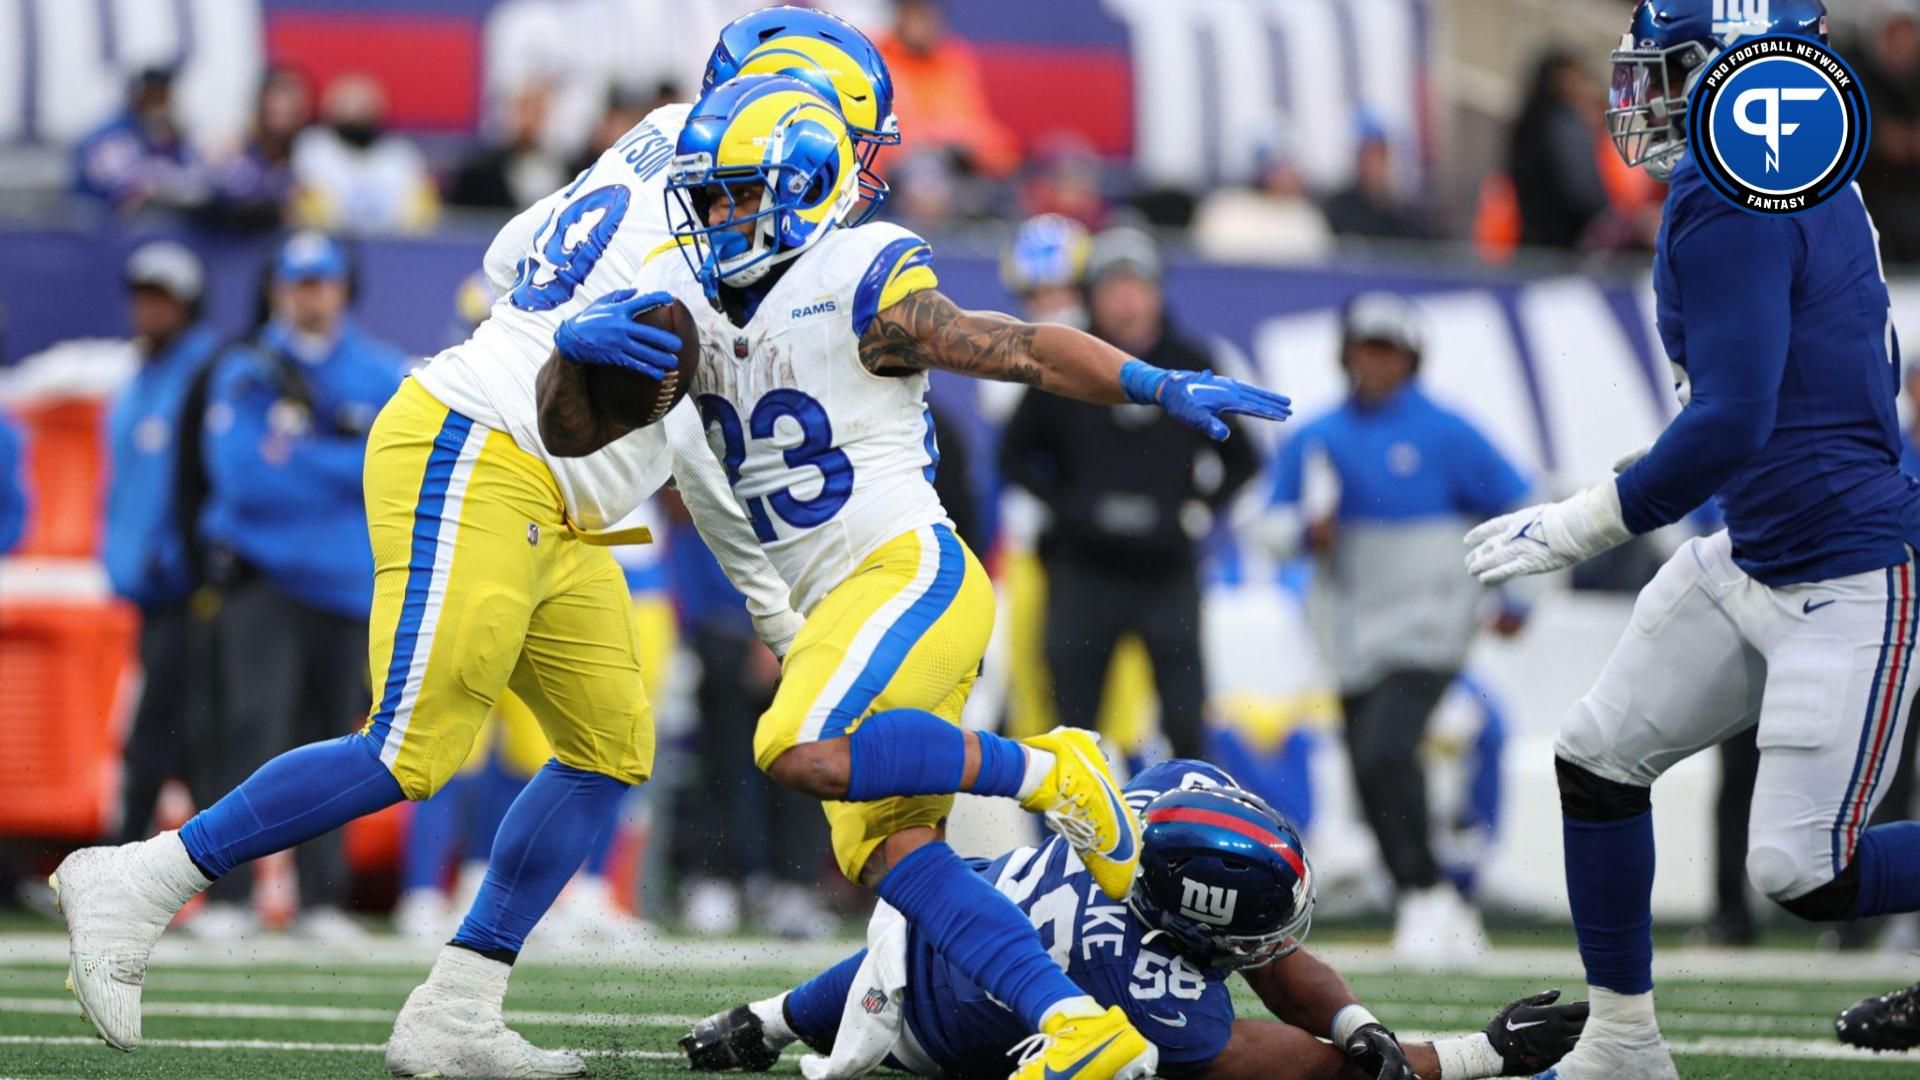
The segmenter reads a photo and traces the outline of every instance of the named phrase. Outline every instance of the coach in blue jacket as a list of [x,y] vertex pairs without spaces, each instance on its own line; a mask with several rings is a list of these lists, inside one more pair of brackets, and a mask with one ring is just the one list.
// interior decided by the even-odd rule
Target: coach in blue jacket
[[[211,383],[203,446],[211,489],[199,524],[223,598],[219,620],[223,728],[243,769],[298,745],[349,733],[364,716],[367,705],[366,621],[374,579],[361,486],[367,430],[404,375],[407,360],[401,350],[368,336],[349,319],[353,276],[347,252],[336,238],[312,231],[296,233],[279,246],[272,269],[270,319],[252,341],[222,356]],[[308,843],[296,853],[305,927],[318,937],[335,937],[356,932],[336,906],[346,876],[336,833]],[[229,788],[246,778],[240,769],[219,786]]]
[[1367,292],[1345,308],[1341,360],[1351,391],[1341,407],[1295,431],[1277,458],[1271,535],[1321,556],[1321,585],[1332,596],[1332,648],[1359,800],[1400,894],[1395,949],[1425,963],[1464,963],[1484,944],[1476,917],[1442,876],[1430,844],[1426,785],[1417,752],[1431,714],[1458,673],[1481,625],[1486,590],[1458,570],[1460,524],[1510,509],[1526,495],[1529,485],[1472,424],[1425,396],[1416,377],[1421,353],[1420,323],[1412,304],[1393,294]]
[[190,250],[172,242],[153,242],[135,249],[125,265],[133,346],[140,359],[140,370],[111,403],[106,420],[109,463],[102,557],[113,591],[136,606],[141,616],[138,650],[144,677],[124,754],[121,828],[124,842],[144,838],[160,787],[171,776],[199,789],[191,766],[204,757],[209,701],[205,692],[208,633],[204,618],[197,618],[188,602],[198,583],[182,514],[183,446],[198,428],[185,414],[188,400],[220,345],[217,335],[200,321],[205,276],[202,262]]

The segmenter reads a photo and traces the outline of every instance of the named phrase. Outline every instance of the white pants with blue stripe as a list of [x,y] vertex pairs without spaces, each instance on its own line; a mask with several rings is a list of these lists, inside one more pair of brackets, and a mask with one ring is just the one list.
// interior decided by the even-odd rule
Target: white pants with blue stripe
[[1754,580],[1735,565],[1725,531],[1687,542],[1639,595],[1628,627],[1593,687],[1564,720],[1556,745],[1558,756],[1615,782],[1647,787],[1673,764],[1757,724],[1761,760],[1751,811],[1747,869],[1754,886],[1776,900],[1794,899],[1826,883],[1851,863],[1862,832],[1896,768],[1909,706],[1920,679],[1909,677],[1920,614],[1920,573],[1912,562],[1837,579],[1775,588]]

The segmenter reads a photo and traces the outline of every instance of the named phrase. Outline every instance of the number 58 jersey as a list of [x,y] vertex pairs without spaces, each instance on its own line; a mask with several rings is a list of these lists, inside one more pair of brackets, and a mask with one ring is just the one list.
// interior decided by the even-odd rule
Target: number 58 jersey
[[859,355],[859,339],[880,311],[915,291],[937,286],[926,241],[891,223],[833,230],[790,264],[740,326],[709,302],[683,257],[670,250],[651,259],[636,286],[641,292],[668,291],[688,305],[702,334],[702,359],[692,389],[708,438],[761,545],[792,590],[792,607],[805,614],[879,546],[901,534],[948,519],[932,484],[938,454],[925,397],[927,375],[879,376],[866,369]]
[[556,458],[548,455],[538,432],[536,379],[551,351],[558,324],[606,293],[626,286],[639,274],[650,253],[671,242],[664,203],[665,173],[690,105],[657,108],[606,151],[568,187],[550,195],[509,221],[486,252],[485,269],[497,297],[488,317],[466,342],[438,354],[415,378],[442,404],[481,424],[509,434],[520,448],[548,465],[567,504],[568,520],[591,531],[607,528],[626,516],[667,480],[671,465],[666,433],[667,423],[692,423],[691,412],[634,432],[585,458]]

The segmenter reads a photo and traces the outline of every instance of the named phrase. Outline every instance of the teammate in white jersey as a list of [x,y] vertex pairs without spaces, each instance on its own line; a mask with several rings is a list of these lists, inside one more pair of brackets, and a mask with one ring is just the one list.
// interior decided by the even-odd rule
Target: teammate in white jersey
[[[1153,1071],[1156,1052],[1117,1008],[1102,1009],[1055,966],[1019,909],[966,866],[939,838],[956,791],[1015,798],[1069,839],[1102,889],[1115,899],[1128,895],[1139,858],[1139,828],[1090,733],[1067,729],[1019,742],[958,727],[991,630],[994,600],[983,570],[952,530],[930,481],[938,459],[923,399],[929,368],[1023,382],[1092,402],[1155,404],[1218,439],[1227,436],[1223,413],[1284,419],[1288,399],[1207,372],[1163,372],[1073,329],[960,310],[939,293],[926,241],[892,224],[841,228],[857,198],[855,158],[842,115],[804,82],[777,75],[747,75],[713,88],[688,116],[669,175],[680,248],[652,259],[635,285],[635,306],[681,299],[693,313],[703,348],[693,387],[711,444],[733,482],[734,494],[807,619],[783,665],[782,683],[755,734],[755,762],[781,783],[825,801],[837,860],[847,878],[871,886],[953,965],[1049,1042],[1019,1073],[1123,1079]],[[638,369],[672,367],[671,349],[647,348],[633,359]]]
[[[578,458],[560,456],[542,435],[535,385],[579,382],[580,365],[602,362],[644,326],[598,317],[667,234],[663,208],[665,175],[687,106],[657,110],[567,187],[513,220],[486,254],[489,277],[503,294],[473,338],[437,357],[384,407],[370,434],[364,473],[375,582],[369,650],[376,705],[361,732],[280,755],[178,831],[120,848],[86,848],[61,863],[54,880],[70,929],[70,984],[103,1039],[125,1051],[140,1043],[140,995],[150,950],[176,910],[233,866],[291,846],[403,799],[426,799],[458,770],[493,702],[509,688],[535,712],[554,754],[505,815],[483,887],[463,924],[401,1012],[387,1046],[387,1066],[401,1076],[572,1076],[584,1069],[580,1055],[537,1049],[506,1027],[500,1010],[511,966],[532,927],[575,871],[625,791],[651,775],[653,722],[640,677],[635,617],[623,574],[604,544],[635,538],[609,529],[673,475],[698,527],[744,595],[767,644],[784,653],[799,625],[782,579],[766,559],[689,405]],[[809,70],[830,94],[843,83],[866,109],[885,109],[885,94],[843,50],[808,60]],[[722,48],[725,64],[753,63],[751,49]]]

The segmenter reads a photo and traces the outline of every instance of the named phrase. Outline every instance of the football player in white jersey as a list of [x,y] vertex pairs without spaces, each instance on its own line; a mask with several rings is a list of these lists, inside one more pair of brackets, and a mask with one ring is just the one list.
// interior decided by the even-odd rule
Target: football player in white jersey
[[[653,762],[652,716],[641,684],[634,613],[623,575],[605,544],[642,538],[611,528],[672,476],[699,529],[745,596],[760,635],[783,654],[801,623],[708,447],[692,404],[578,457],[560,457],[541,436],[535,384],[604,360],[649,328],[604,318],[600,300],[637,276],[647,252],[669,239],[663,190],[687,105],[657,109],[569,185],[509,222],[486,255],[487,276],[502,296],[472,338],[433,359],[384,407],[371,433],[363,473],[376,582],[369,648],[375,707],[360,733],[282,754],[180,829],[138,844],[78,851],[59,866],[54,881],[70,933],[70,985],[103,1040],[125,1051],[140,1043],[142,985],[151,948],[180,906],[233,866],[288,847],[404,799],[426,799],[460,768],[492,703],[509,688],[535,712],[554,754],[506,814],[486,879],[465,921],[400,1013],[387,1048],[387,1066],[401,1076],[576,1076],[584,1067],[578,1054],[538,1050],[504,1025],[501,1008],[509,972],[527,935],[574,872],[625,790],[649,777]],[[713,62],[730,70],[757,61],[752,49],[768,44],[851,110],[867,109],[873,131],[890,132],[890,86],[876,53],[845,24],[772,12],[724,37]],[[815,27],[763,36],[767,18]]]
[[[748,74],[710,90],[689,116],[668,174],[679,246],[650,260],[628,302],[641,308],[679,298],[692,311],[703,349],[692,391],[740,505],[807,620],[784,663],[782,683],[755,734],[755,762],[779,782],[825,801],[837,861],[848,878],[877,889],[950,962],[1049,1042],[1018,1074],[1124,1078],[1152,1072],[1156,1052],[1118,1009],[1102,1009],[1055,966],[1021,911],[970,870],[939,838],[956,791],[1015,798],[1069,839],[1102,889],[1117,900],[1128,895],[1139,858],[1139,831],[1092,735],[1069,728],[1020,742],[960,729],[959,719],[991,633],[994,599],[983,569],[953,532],[930,480],[938,459],[924,401],[929,368],[1021,382],[1096,403],[1156,405],[1218,439],[1228,434],[1224,413],[1284,419],[1288,399],[1205,372],[1164,372],[1076,330],[961,310],[939,293],[926,241],[892,224],[841,228],[858,196],[855,151],[836,106],[795,78]],[[636,369],[671,367],[671,349],[637,349]],[[577,391],[565,410],[597,428],[591,401]]]

